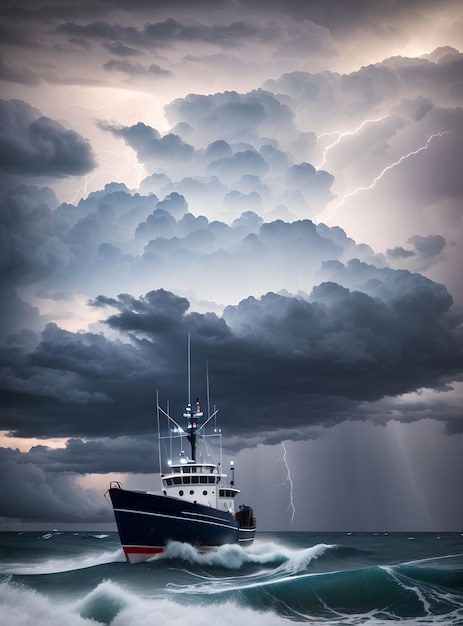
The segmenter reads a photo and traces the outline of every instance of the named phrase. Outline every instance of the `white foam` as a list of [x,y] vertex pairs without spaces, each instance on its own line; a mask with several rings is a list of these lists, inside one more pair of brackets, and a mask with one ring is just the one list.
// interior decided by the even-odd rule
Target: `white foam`
[[201,552],[196,548],[188,544],[176,542],[170,542],[165,551],[154,559],[179,559],[204,566],[218,566],[234,570],[240,569],[244,564],[278,565],[280,571],[287,573],[297,573],[306,569],[311,561],[323,555],[331,546],[321,544],[302,550],[293,550],[280,545],[269,542],[256,542],[248,548],[243,548],[235,544],[221,546],[208,552]]
[[7,574],[28,575],[36,575],[66,572],[83,569],[105,564],[116,562],[125,561],[125,557],[121,548],[111,552],[106,552],[96,555],[88,555],[80,557],[75,557],[67,559],[53,559],[36,563],[26,563],[6,564],[0,565],[0,571]]
[[297,574],[306,570],[311,563],[313,561],[324,555],[328,551],[336,546],[325,544],[317,544],[317,545],[301,550],[294,551],[290,558],[278,568],[279,572],[283,572],[289,574]]
[[[108,626],[186,626],[203,626],[208,623],[223,626],[234,626],[245,623],[254,626],[284,626],[300,624],[323,624],[329,626],[388,626],[395,621],[394,616],[378,618],[377,610],[355,615],[347,615],[332,610],[332,617],[317,618],[293,611],[294,620],[280,616],[271,611],[259,611],[239,606],[230,601],[222,603],[209,603],[205,605],[180,604],[170,599],[153,597],[139,597],[111,581],[104,581],[81,599],[73,602],[48,599],[45,595],[20,586],[13,585],[7,582],[0,583],[0,606],[1,624],[11,626],[100,626],[104,623]],[[449,614],[400,619],[401,626],[415,626],[419,624],[445,625],[461,623],[461,612],[457,609],[453,612],[454,620]]]
[[58,607],[55,602],[50,601],[47,597],[33,591],[5,583],[0,584],[0,602],[2,623],[9,626],[62,626],[64,623],[67,626],[93,626],[97,623],[92,620],[83,619],[78,613],[66,607]]
[[2,623],[9,626],[59,626],[101,626],[102,621],[110,626],[158,626],[164,624],[171,626],[202,626],[206,623],[234,626],[238,623],[248,623],[254,626],[287,626],[288,621],[271,612],[259,612],[251,609],[241,608],[230,602],[219,605],[199,606],[185,606],[168,599],[156,598],[140,598],[110,581],[104,581],[80,601],[72,603],[63,603],[52,601],[45,596],[31,590],[5,583],[0,584],[0,604]]
[[205,566],[215,565],[237,570],[241,568],[245,563],[272,566],[250,574],[239,574],[228,577],[221,576],[217,577],[190,572],[190,575],[202,581],[185,585],[169,584],[167,588],[171,593],[180,594],[184,593],[206,595],[218,594],[229,591],[248,589],[255,587],[261,587],[290,582],[295,578],[313,576],[307,573],[307,568],[311,562],[326,553],[330,545],[320,544],[304,550],[293,550],[271,543],[255,544],[251,547],[244,549],[236,545],[221,546],[212,552],[202,554],[190,545],[172,542],[162,558],[180,558],[189,562]]
[[104,581],[81,601],[75,605],[80,614],[88,615],[93,605],[98,611],[98,603],[102,607],[113,602],[113,609],[117,612],[111,619],[110,626],[125,626],[135,624],[139,626],[158,626],[164,624],[171,626],[202,626],[206,623],[217,624],[221,626],[234,626],[238,623],[246,622],[255,626],[287,626],[287,620],[271,612],[261,612],[236,606],[233,602],[203,606],[181,605],[169,599],[161,598],[139,598],[111,581]]

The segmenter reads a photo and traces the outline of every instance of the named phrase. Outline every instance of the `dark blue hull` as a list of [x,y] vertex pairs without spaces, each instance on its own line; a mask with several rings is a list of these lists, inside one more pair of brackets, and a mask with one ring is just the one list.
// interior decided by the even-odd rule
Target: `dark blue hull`
[[255,533],[255,525],[245,526],[228,512],[179,499],[142,492],[132,491],[112,487],[109,491],[121,542],[127,561],[133,563],[145,560],[151,556],[164,550],[168,541],[186,542],[204,550],[226,544],[238,543],[243,546],[250,545],[253,541]]

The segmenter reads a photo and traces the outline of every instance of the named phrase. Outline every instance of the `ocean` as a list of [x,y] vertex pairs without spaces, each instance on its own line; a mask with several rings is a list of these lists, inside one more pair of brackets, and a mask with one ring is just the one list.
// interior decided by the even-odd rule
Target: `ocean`
[[0,532],[0,624],[7,626],[86,626],[102,624],[113,626],[245,626],[268,626],[300,624],[347,625],[382,624],[434,624],[463,625],[463,533],[258,533],[254,544],[246,549],[231,544],[203,554],[187,544],[171,543],[165,552],[149,561],[131,566],[125,563],[117,533],[54,532]]

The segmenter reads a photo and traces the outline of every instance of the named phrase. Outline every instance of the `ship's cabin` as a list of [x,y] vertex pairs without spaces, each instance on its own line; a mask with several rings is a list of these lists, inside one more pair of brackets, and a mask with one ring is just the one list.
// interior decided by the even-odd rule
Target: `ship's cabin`
[[226,474],[221,474],[215,464],[188,461],[169,466],[169,472],[161,474],[163,494],[167,496],[177,498],[227,511],[234,515],[234,499],[240,491],[229,484],[225,484]]

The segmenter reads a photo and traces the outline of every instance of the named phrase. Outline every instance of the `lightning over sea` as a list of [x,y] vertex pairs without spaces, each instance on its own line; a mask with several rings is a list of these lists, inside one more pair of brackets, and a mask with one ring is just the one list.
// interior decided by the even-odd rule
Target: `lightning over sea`
[[[371,183],[365,186],[360,186],[349,192],[343,195],[332,204],[333,206],[326,208],[320,215],[321,220],[331,218],[335,216],[338,210],[342,207],[346,200],[362,192],[374,189],[377,183],[391,170],[401,165],[403,161],[419,154],[429,148],[431,144],[436,138],[440,138],[450,133],[449,129],[432,134],[423,145],[414,150],[402,155],[398,159],[384,167]],[[385,118],[379,118],[376,120],[367,120],[355,130],[347,133],[335,133],[337,136],[335,141],[325,148],[322,165],[326,158],[327,151],[332,148],[345,136],[355,134],[367,123],[380,121]]]
[[9,626],[69,624],[76,626],[168,625],[203,624],[270,626],[287,624],[361,625],[402,623],[407,625],[428,624],[463,625],[463,533],[445,533],[259,532],[252,546],[245,549],[237,545],[226,545],[203,554],[189,544],[171,543],[164,552],[143,563],[129,566],[125,561],[116,532],[61,532],[51,529],[50,532],[0,532],[0,609],[3,623]]
[[278,486],[283,486],[289,483],[289,509],[291,509],[291,523],[293,522],[296,511],[294,503],[293,488],[293,483],[290,470],[287,459],[287,451],[283,441],[281,445],[283,449],[283,455],[279,462],[283,463],[287,472],[286,477],[283,483]]

